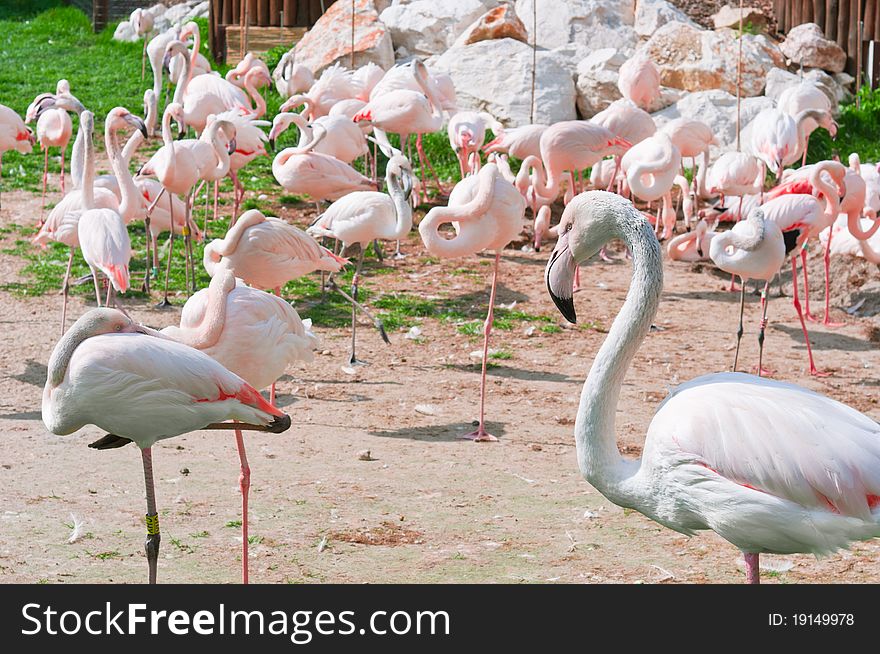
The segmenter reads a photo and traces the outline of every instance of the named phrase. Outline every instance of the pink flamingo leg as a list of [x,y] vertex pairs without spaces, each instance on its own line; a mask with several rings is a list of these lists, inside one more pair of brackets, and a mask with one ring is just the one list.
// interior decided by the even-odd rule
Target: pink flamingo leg
[[145,549],[149,572],[148,579],[150,584],[157,584],[157,569],[158,555],[161,539],[158,515],[156,507],[151,448],[146,448],[141,450],[144,473],[147,509],[146,517],[147,533],[145,541]]
[[42,226],[43,222],[43,213],[45,210],[45,200],[47,187],[48,165],[48,148],[46,147],[42,149],[44,149],[44,170],[42,184],[42,190],[41,205],[42,205],[40,221],[39,222],[39,226]]
[[803,270],[804,286],[804,309],[805,307],[804,315],[807,320],[814,322],[820,321],[812,315],[810,310],[809,287],[807,265],[807,258],[806,249],[801,249],[801,258]]
[[762,318],[759,327],[758,344],[759,342],[759,357],[758,366],[755,372],[758,376],[771,375],[776,372],[763,367],[763,349],[765,338],[765,332],[767,324],[767,312],[769,301],[769,281],[767,281],[762,291],[761,298],[761,306]]
[[73,261],[75,249],[71,247],[62,288],[63,299],[61,323],[61,333],[63,337],[66,328],[66,318],[68,301],[69,287],[69,279]]
[[235,431],[237,449],[240,461],[240,471],[239,482],[242,499],[242,584],[249,584],[248,573],[249,550],[248,529],[248,503],[250,483],[250,470],[247,458],[241,430],[237,429]]
[[420,160],[424,159],[424,161],[428,168],[437,186],[438,190],[441,195],[445,195],[446,191],[440,181],[438,176],[425,151],[422,140],[422,134],[417,134],[416,142],[420,157]]
[[825,312],[823,324],[828,327],[835,328],[843,326],[846,323],[840,322],[835,322],[830,320],[830,255],[831,241],[833,233],[833,229],[829,229],[824,255],[825,283]]
[[796,255],[792,255],[792,279],[794,280],[793,287],[793,304],[798,314],[801,324],[809,357],[810,369],[810,374],[818,377],[828,376],[830,373],[820,371],[816,368],[813,357],[811,347],[804,317],[799,299],[797,287],[797,268]]
[[66,193],[65,188],[65,149],[61,149],[61,171],[60,175],[61,185],[61,190],[63,196]]
[[484,422],[485,402],[486,380],[489,339],[494,318],[494,306],[500,257],[500,252],[496,252],[493,273],[492,287],[490,293],[489,306],[486,320],[484,324],[484,341],[482,363],[480,401],[480,415],[478,429],[462,437],[478,442],[494,442],[498,440],[496,437],[486,432]]
[[747,553],[743,552],[744,556],[746,568],[747,582],[749,584],[760,584],[759,553]]

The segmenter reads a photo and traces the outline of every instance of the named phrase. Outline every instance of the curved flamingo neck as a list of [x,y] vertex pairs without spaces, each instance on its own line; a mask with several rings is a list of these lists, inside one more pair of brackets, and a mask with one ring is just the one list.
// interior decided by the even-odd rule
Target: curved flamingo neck
[[534,191],[544,202],[551,203],[556,199],[559,190],[560,178],[556,176],[554,171],[551,168],[549,175],[542,159],[534,155],[528,155],[523,161],[519,172],[516,179],[517,188],[522,191],[521,187],[525,182],[526,177],[521,177],[525,169],[528,181]]
[[189,58],[189,67],[184,69],[185,77],[187,84],[192,79],[197,63],[201,44],[200,31],[197,27],[195,30],[192,30],[193,40],[193,46]]
[[214,121],[206,130],[200,138],[201,140],[206,141],[212,146],[216,158],[217,164],[214,169],[213,174],[218,179],[222,178],[228,173],[231,161],[228,149],[221,143],[218,133],[229,121]]
[[[105,122],[105,144],[112,169],[116,177],[120,190],[120,197],[119,214],[126,223],[137,217],[143,207],[142,197],[136,187],[128,167],[128,161],[120,149],[117,129],[113,128],[111,116],[109,114]],[[140,136],[140,132],[135,133]]]
[[388,192],[392,200],[395,211],[395,217],[396,219],[393,231],[386,237],[390,240],[398,240],[404,237],[410,230],[412,226],[412,206],[408,201],[402,188],[400,185],[398,177],[386,174],[386,181],[388,185]]
[[834,221],[839,213],[840,201],[838,194],[838,189],[834,186],[826,182],[822,177],[822,172],[829,171],[834,166],[830,165],[837,162],[821,162],[815,166],[811,173],[811,185],[825,197],[826,201],[824,214],[826,220]]
[[182,104],[186,91],[193,73],[194,67],[193,55],[188,56],[184,55],[183,58],[184,71],[180,78],[176,87],[172,98],[172,102],[178,103]]
[[436,125],[435,131],[439,130],[443,120],[442,109],[442,104],[436,91],[428,79],[426,74],[426,70],[423,64],[415,66],[414,73],[415,79],[427,98],[431,107],[433,121]]
[[580,470],[588,481],[615,504],[627,507],[641,506],[651,499],[641,494],[633,481],[641,462],[622,459],[618,451],[615,430],[615,418],[621,387],[630,363],[649,330],[657,311],[663,284],[663,273],[659,244],[648,222],[630,204],[624,212],[614,214],[614,226],[609,237],[622,239],[631,250],[633,266],[632,279],[626,299],[596,357],[583,387],[575,425],[575,436]]
[[243,87],[253,101],[255,107],[253,111],[255,118],[261,118],[266,112],[267,106],[265,101],[253,81],[260,73],[259,69],[255,68],[244,75]]
[[172,326],[163,331],[176,340],[196,349],[202,350],[215,346],[222,336],[226,321],[228,296],[236,285],[234,276],[227,266],[223,265],[213,277],[207,291],[207,299],[200,323],[196,327],[187,328]]
[[242,214],[233,226],[229,229],[225,237],[221,240],[213,242],[217,244],[215,251],[221,256],[229,256],[235,252],[244,233],[248,228],[266,221],[266,217],[256,209],[252,209]]

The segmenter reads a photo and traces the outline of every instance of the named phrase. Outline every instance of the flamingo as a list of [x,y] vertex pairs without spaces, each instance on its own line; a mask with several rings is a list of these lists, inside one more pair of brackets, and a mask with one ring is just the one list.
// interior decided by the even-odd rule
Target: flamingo
[[[800,84],[794,85],[785,89],[777,99],[777,108],[795,119],[802,110],[812,109],[830,114],[832,110],[832,103],[826,94],[817,87],[814,83],[802,80]],[[802,165],[806,164],[807,152],[811,133],[820,126],[814,118],[808,118],[804,123],[804,141]]]
[[[673,143],[679,150],[683,159],[690,157],[692,164],[694,187],[698,198],[705,193],[705,176],[709,164],[710,152],[710,146],[719,144],[712,129],[702,121],[682,117],[673,120],[663,126],[660,131],[669,135]],[[702,162],[698,170],[696,159],[702,153]]]
[[[681,154],[667,133],[660,132],[642,141],[628,150],[621,160],[621,167],[626,175],[628,184],[634,195],[648,202],[663,198],[662,216],[663,228],[662,239],[669,239],[673,235],[676,217],[672,203],[671,190],[681,166]],[[659,219],[657,226],[659,231]]]
[[[72,134],[72,122],[68,112],[56,106],[54,107],[47,107],[40,111],[37,120],[36,129],[37,139],[44,153],[43,192],[41,201],[45,206],[45,199],[48,171],[48,148],[57,146],[61,152],[61,189],[62,195],[66,192],[65,185],[64,163],[66,150]],[[57,85],[56,95],[60,95],[66,92],[69,93],[69,85],[66,80],[60,80]]]
[[700,219],[694,229],[678,235],[668,241],[666,247],[667,256],[673,261],[696,262],[709,260],[710,253],[709,246],[712,241],[719,233],[710,228],[706,220]]
[[304,65],[295,62],[293,52],[289,51],[284,54],[279,62],[278,68],[282,71],[276,81],[276,89],[279,95],[285,99],[291,96],[308,91],[314,83],[314,76],[312,71]]
[[[358,260],[352,281],[351,296],[342,295],[352,302],[352,343],[350,361],[351,366],[360,363],[355,355],[356,335],[356,310],[358,306],[358,284],[366,247],[377,239],[398,241],[410,232],[412,225],[412,207],[409,202],[412,186],[412,172],[409,161],[402,155],[396,154],[389,161],[386,167],[387,194],[374,191],[364,191],[351,193],[334,202],[306,231],[313,237],[334,237],[343,243],[342,253],[356,243],[359,247]],[[372,322],[380,329],[380,334],[385,335],[381,322],[366,313]],[[330,285],[336,286],[331,274]]]
[[[13,150],[22,154],[30,154],[35,141],[33,134],[22,119],[11,109],[5,105],[0,104],[0,181],[2,181],[2,157],[5,152]],[[0,184],[0,199],[2,199],[2,184]],[[0,208],[2,208],[2,202],[0,202]]]
[[191,50],[178,56],[173,56],[167,63],[171,84],[180,85],[186,74],[186,61],[190,62],[191,77],[200,76],[213,73],[209,60],[200,53],[201,44],[199,26],[193,20],[180,28],[176,39],[186,43],[191,36],[193,40]]
[[576,197],[566,208],[561,223],[561,235],[545,272],[550,296],[568,321],[576,321],[572,290],[575,267],[592,256],[611,238],[623,238],[633,255],[633,276],[628,296],[595,359],[582,391],[574,428],[579,467],[586,480],[614,504],[636,510],[664,526],[688,535],[709,528],[744,552],[748,582],[759,582],[759,553],[830,553],[855,541],[880,536],[880,425],[849,406],[802,387],[742,373],[721,373],[702,376],[677,387],[661,405],[649,425],[641,461],[621,458],[614,437],[619,394],[627,371],[656,314],[664,284],[660,249],[649,225],[630,202],[614,194],[596,190]]
[[480,166],[480,160],[479,151],[484,145],[486,129],[498,130],[499,122],[486,112],[462,111],[451,117],[447,125],[447,130],[450,146],[456,154],[459,161],[460,171],[462,179],[467,173],[474,173],[478,171]]
[[239,420],[247,424],[236,424],[235,428],[281,433],[290,427],[290,418],[264,400],[257,390],[206,354],[170,339],[133,321],[118,310],[103,308],[86,312],[57,343],[49,360],[47,379],[42,396],[42,420],[52,434],[68,435],[90,423],[110,433],[89,445],[95,449],[112,449],[133,442],[141,449],[147,502],[145,547],[151,584],[156,583],[158,554],[161,540],[152,469],[152,447],[157,441],[200,429],[228,428],[222,421]]
[[318,80],[311,84],[307,91],[299,91],[290,95],[288,99],[295,97],[304,97],[310,101],[306,112],[309,119],[314,120],[329,113],[330,108],[338,102],[347,99],[358,98],[358,89],[353,82],[353,73],[337,63],[324,70]]
[[806,125],[808,120],[813,120],[820,126],[828,130],[832,137],[836,137],[837,125],[832,118],[830,112],[822,110],[806,109],[793,116],[775,108],[768,108],[758,113],[746,128],[744,141],[751,152],[755,156],[780,179],[784,167],[798,160],[806,147]]
[[317,243],[312,237],[301,230],[275,217],[267,217],[258,210],[252,209],[243,213],[229,230],[223,239],[216,239],[207,244],[204,251],[203,262],[206,270],[212,278],[220,263],[224,260],[236,276],[252,286],[263,289],[273,289],[280,296],[280,288],[287,282],[317,270],[337,272],[347,261]]
[[505,128],[498,126],[494,139],[485,145],[484,150],[487,154],[497,153],[511,156],[523,160],[530,155],[537,157],[541,157],[540,144],[541,137],[549,126],[541,124],[529,124],[513,128]]
[[[129,282],[129,262],[131,255],[130,239],[121,213],[127,213],[127,207],[103,208],[97,207],[94,197],[94,146],[90,138],[85,143],[85,168],[82,183],[82,213],[78,219],[77,230],[79,244],[83,257],[91,270],[96,294],[97,306],[102,306],[99,285],[99,270],[108,278],[108,305],[114,290],[119,293],[123,293],[127,290]],[[108,133],[115,129],[114,122],[118,119],[113,110],[109,113],[106,120],[105,129]],[[79,118],[93,125],[94,115],[86,111]],[[120,163],[118,157],[111,157],[111,165],[118,169]],[[130,198],[127,192],[123,198],[123,204],[127,205]],[[122,179],[121,171],[117,170],[117,175]],[[127,109],[116,108],[127,114]],[[87,135],[94,127],[87,128]]]
[[424,64],[417,57],[405,63],[396,65],[386,71],[383,76],[370,91],[369,100],[374,100],[382,95],[399,90],[407,90],[422,92],[424,82],[434,93],[440,109],[445,112],[457,112],[457,100],[454,85],[450,77],[444,73],[432,73],[426,66],[422,69],[423,81],[418,80],[420,74],[417,69]]
[[273,175],[286,192],[293,194],[307,194],[317,202],[323,200],[335,200],[351,192],[376,189],[375,183],[347,164],[329,155],[316,152],[315,148],[327,136],[327,131],[319,125],[315,130],[313,139],[302,147],[287,148],[279,152],[275,157],[272,164]]
[[356,99],[363,101],[365,103],[369,101],[372,91],[385,76],[385,70],[373,62],[368,62],[353,71],[351,77],[351,84],[356,92]]
[[248,52],[240,62],[233,68],[228,71],[225,76],[226,80],[244,90],[244,78],[247,73],[254,68],[260,68],[265,78],[271,78],[270,72],[266,63],[257,57],[252,52]]
[[[841,211],[847,213],[850,227],[857,237],[870,236],[873,232],[862,234],[858,221],[865,202],[866,186],[860,174],[836,161],[823,161],[816,164],[804,166],[796,171],[787,171],[783,176],[783,182],[767,194],[771,198],[793,193],[804,193],[822,196],[825,200],[825,209],[822,222],[812,228],[808,237],[818,239],[820,232],[833,223]],[[826,245],[824,258],[825,286],[825,312],[824,325],[833,327],[842,324],[830,322],[830,242]],[[806,260],[807,254],[805,249],[801,249],[805,292],[805,319],[817,322],[810,312],[809,299],[809,286]],[[829,184],[828,180],[834,183],[841,192],[842,200],[838,199],[838,192]],[[826,184],[819,184],[820,178]]]
[[147,56],[147,44],[149,40],[148,36],[152,33],[154,26],[154,16],[150,12],[138,7],[131,13],[129,21],[133,29],[136,36],[144,39],[144,46],[142,54],[142,72],[141,79],[143,82],[145,75],[145,67]]
[[758,376],[762,374],[763,345],[767,318],[768,291],[770,281],[781,269],[786,257],[786,246],[782,230],[774,220],[766,220],[762,210],[758,207],[749,214],[747,220],[736,223],[730,230],[716,234],[709,244],[709,255],[713,262],[723,271],[740,276],[741,284],[740,313],[733,372],[736,371],[741,340],[743,332],[743,316],[746,282],[749,279],[761,280],[765,282],[761,297],[762,313],[758,338],[759,348]]
[[422,176],[422,187],[427,190],[424,171],[426,166],[430,169],[441,192],[442,188],[424,150],[422,140],[424,134],[440,131],[443,121],[441,100],[435,84],[430,83],[427,70],[423,62],[416,60],[411,70],[419,90],[404,88],[380,91],[381,82],[374,88],[369,101],[359,113],[354,116],[354,122],[365,121],[376,130],[379,142],[387,145],[386,131],[400,135],[401,152],[408,143],[409,134],[416,134],[416,142]]
[[725,195],[740,197],[736,220],[738,221],[742,216],[744,196],[755,195],[763,192],[765,172],[759,160],[752,155],[740,152],[724,152],[707,171],[706,178],[706,189],[709,194],[721,194],[722,203]]
[[[654,135],[656,131],[656,126],[651,116],[628,99],[622,99],[614,102],[605,109],[591,118],[590,122],[606,127],[611,133],[630,145],[618,145],[609,152],[614,155],[615,169],[612,178],[616,177],[616,170],[620,165],[620,158],[630,147],[637,144]],[[606,188],[610,190],[611,184]]]
[[[483,330],[484,335],[481,380],[479,428],[463,437],[479,442],[498,440],[486,431],[484,422],[485,404],[485,388],[489,338],[493,322],[493,313],[501,250],[512,240],[516,239],[522,231],[525,201],[513,185],[502,177],[496,164],[489,163],[476,174],[464,178],[453,188],[447,207],[434,207],[425,216],[419,225],[419,230],[423,243],[430,254],[438,257],[449,258],[471,255],[487,249],[495,250],[494,268],[487,315]],[[454,238],[448,239],[439,233],[439,228],[446,223],[452,223],[456,233]]]
[[[275,383],[294,361],[313,361],[313,351],[319,340],[310,330],[311,321],[303,321],[292,306],[280,298],[251,287],[236,279],[227,266],[220,266],[208,288],[199,291],[189,298],[183,309],[180,326],[168,326],[160,333],[203,352],[258,390],[271,385],[270,404],[275,405]],[[248,499],[251,477],[241,430],[235,429],[236,442],[240,463],[239,485],[242,496],[242,581],[248,584]]]
[[349,165],[356,158],[366,155],[368,150],[366,137],[360,127],[349,118],[342,116],[323,116],[309,124],[302,114],[286,113],[303,103],[297,99],[303,96],[294,96],[281,106],[272,123],[272,129],[269,136],[270,145],[274,147],[273,142],[292,124],[296,125],[300,134],[298,147],[303,147],[315,138],[314,131],[318,125],[326,132],[324,139],[311,151],[331,156]]
[[630,100],[642,109],[650,110],[660,96],[660,71],[654,63],[643,54],[637,54],[622,64],[618,73],[618,88],[624,98]]

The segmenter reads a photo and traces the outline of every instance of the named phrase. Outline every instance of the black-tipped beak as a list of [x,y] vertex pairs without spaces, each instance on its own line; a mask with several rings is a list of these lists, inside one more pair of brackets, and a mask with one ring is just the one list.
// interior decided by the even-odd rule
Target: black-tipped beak
[[125,120],[132,125],[141,132],[145,139],[148,138],[148,134],[146,126],[144,121],[139,117],[133,114],[129,114],[125,116]]
[[229,143],[228,148],[228,154],[230,155],[234,154],[237,148],[237,144],[235,138],[232,138]]
[[408,173],[404,172],[402,176],[402,185],[405,195],[405,199],[409,200],[411,196],[413,188],[413,184],[412,179]]
[[573,287],[575,274],[577,267],[567,243],[567,236],[561,236],[546,267],[545,276],[548,291],[556,306],[564,317],[573,324],[577,322],[576,312],[573,300]]
[[291,419],[289,415],[285,414],[282,416],[277,416],[267,427],[267,431],[274,433],[281,433],[289,429],[291,425]]
[[271,152],[275,152],[275,139],[271,137],[268,141],[269,151]]

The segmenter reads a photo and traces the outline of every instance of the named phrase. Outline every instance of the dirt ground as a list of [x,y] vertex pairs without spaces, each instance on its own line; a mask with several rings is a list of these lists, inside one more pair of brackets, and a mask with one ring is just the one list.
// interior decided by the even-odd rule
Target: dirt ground
[[[296,365],[278,384],[279,404],[292,415],[294,427],[282,435],[247,435],[251,470],[251,578],[253,582],[703,583],[744,581],[740,552],[709,531],[690,539],[609,503],[582,479],[576,464],[573,429],[580,389],[593,357],[624,298],[631,269],[626,261],[585,265],[576,304],[583,326],[571,327],[555,312],[541,277],[548,254],[506,250],[497,302],[557,318],[561,333],[528,332],[531,322],[493,333],[491,346],[513,354],[490,369],[487,411],[488,427],[501,441],[480,445],[459,438],[477,417],[479,370],[471,353],[481,348],[480,338],[459,334],[452,324],[425,318],[418,343],[394,332],[389,347],[363,322],[359,355],[371,364],[346,373],[348,330],[318,329],[324,347],[313,363]],[[91,426],[65,438],[48,434],[40,419],[40,404],[48,357],[57,337],[60,297],[22,298],[3,292],[0,406],[0,581],[25,583],[144,582],[143,469],[135,447],[99,452],[85,446],[103,433]],[[238,582],[240,562],[238,463],[232,436],[202,431],[162,442],[153,449],[163,536],[158,578],[166,582]],[[622,390],[617,427],[621,452],[637,457],[653,413],[671,386],[701,374],[730,369],[739,296],[726,291],[728,280],[707,266],[667,263],[665,289],[656,324],[637,355]],[[854,284],[877,283],[878,270],[861,262],[835,261],[835,319],[847,322],[838,329],[811,326],[818,366],[834,371],[830,378],[809,378],[803,337],[789,298],[771,300],[765,361],[778,377],[825,393],[877,418],[880,371],[876,318],[846,315]],[[489,280],[489,255],[427,265],[415,231],[403,245],[408,258],[384,263],[394,271],[379,275],[375,261],[366,271],[364,286],[434,297],[474,294],[475,303],[484,303]],[[763,556],[766,582],[879,582],[878,540],[821,560],[808,556]],[[0,224],[21,221],[39,200],[23,193],[4,193]],[[179,320],[179,308],[162,312],[139,301],[127,304],[134,318],[157,328]],[[742,361],[756,364],[757,295],[748,295]],[[20,279],[21,259],[0,254],[0,284]],[[83,538],[69,545],[73,520],[83,523]],[[813,308],[821,310],[821,284],[816,284]],[[78,316],[87,306],[75,299],[70,315]],[[819,260],[810,267],[819,282]],[[449,274],[464,267],[476,274]]]

